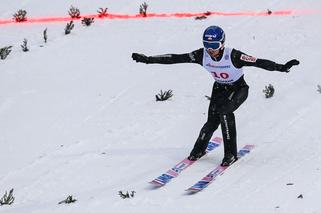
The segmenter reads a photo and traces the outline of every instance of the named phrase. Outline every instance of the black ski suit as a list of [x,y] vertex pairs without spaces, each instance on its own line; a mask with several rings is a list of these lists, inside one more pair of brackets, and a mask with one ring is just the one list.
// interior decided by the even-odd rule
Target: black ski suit
[[[242,75],[238,80],[230,84],[223,84],[216,82],[214,82],[211,98],[208,111],[208,117],[207,121],[202,128],[191,153],[191,155],[204,152],[214,132],[221,123],[224,145],[224,156],[230,155],[237,156],[236,129],[234,111],[239,108],[242,103],[247,99],[249,86],[246,83]],[[136,62],[164,64],[187,63],[196,63],[203,66],[203,55],[204,48],[201,48],[190,53],[180,54],[169,54],[153,56],[148,57],[141,54],[133,53],[132,57]],[[298,64],[298,61],[293,60],[284,65],[276,63],[272,61],[264,59],[258,59],[248,55],[238,50],[232,49],[230,56],[233,65],[237,68],[241,68],[244,66],[252,66],[262,68],[271,71],[275,71],[288,72],[291,67]],[[221,57],[215,60],[217,61],[221,60],[224,50],[221,50]]]

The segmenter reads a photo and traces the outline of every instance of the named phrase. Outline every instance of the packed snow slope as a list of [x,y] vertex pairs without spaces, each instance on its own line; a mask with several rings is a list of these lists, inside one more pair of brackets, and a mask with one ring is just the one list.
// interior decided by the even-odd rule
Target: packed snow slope
[[[75,21],[75,28],[70,35],[63,35],[66,23],[14,24],[0,26],[0,47],[12,45],[12,51],[6,60],[0,60],[0,196],[14,187],[15,202],[10,206],[0,206],[0,213],[28,213],[157,212],[212,212],[269,213],[273,212],[310,213],[321,213],[321,140],[320,121],[321,95],[317,90],[317,85],[321,84],[320,59],[321,40],[320,13],[303,15],[272,16],[212,16],[202,20],[191,18],[152,18],[128,20],[97,20],[89,27],[82,26],[80,21]],[[136,64],[131,58],[132,52],[154,55],[169,53],[185,53],[200,48],[203,30],[210,25],[220,25],[227,33],[226,45],[240,50],[251,55],[283,63],[295,58],[302,62],[288,73],[272,72],[250,67],[245,68],[245,78],[250,87],[249,98],[236,112],[239,147],[249,144],[257,146],[253,152],[234,166],[201,193],[187,196],[184,190],[207,173],[222,160],[223,154],[222,147],[202,159],[164,188],[151,189],[148,182],[165,171],[188,155],[207,116],[208,101],[204,95],[210,95],[213,82],[212,78],[201,66],[193,64],[161,65]],[[234,1],[214,0],[148,0],[148,11],[158,13],[222,11],[313,10],[321,10],[321,1],[286,0],[282,1],[252,0]],[[78,7],[83,14],[94,14],[98,8],[108,7],[110,13],[137,14],[142,1],[132,0],[113,1],[109,0],[57,0],[53,1],[33,0],[1,0],[0,19],[10,19],[17,10],[25,9],[30,17],[65,16],[71,5]],[[170,101],[156,102],[154,96],[162,90],[173,90],[174,95]],[[272,84],[276,91],[272,98],[266,99],[262,91],[267,84]],[[121,190],[125,192],[136,191],[135,197],[123,200],[117,193]],[[78,201],[72,204],[57,205],[70,194]],[[20,46],[24,38],[28,39],[29,52],[22,52]],[[43,43],[42,32],[48,28],[48,43]],[[222,136],[219,129],[214,136]]]

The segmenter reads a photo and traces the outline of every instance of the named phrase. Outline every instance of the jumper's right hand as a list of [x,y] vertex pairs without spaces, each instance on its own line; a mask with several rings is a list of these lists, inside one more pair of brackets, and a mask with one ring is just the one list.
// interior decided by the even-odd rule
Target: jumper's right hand
[[132,53],[132,59],[136,61],[137,63],[139,62],[148,64],[149,62],[149,60],[147,56],[143,54],[136,53]]

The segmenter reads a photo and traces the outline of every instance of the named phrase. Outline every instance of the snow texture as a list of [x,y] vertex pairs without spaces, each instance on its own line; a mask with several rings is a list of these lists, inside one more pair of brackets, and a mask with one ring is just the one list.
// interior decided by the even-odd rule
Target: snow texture
[[[316,91],[317,85],[321,84],[320,59],[321,40],[320,13],[280,16],[212,16],[202,20],[191,18],[154,18],[123,20],[97,20],[89,27],[84,27],[79,20],[70,35],[64,35],[65,22],[29,24],[31,23],[0,25],[0,47],[13,45],[12,51],[6,60],[0,60],[0,196],[14,187],[15,202],[10,206],[0,206],[0,213],[29,213],[156,212],[210,212],[269,213],[273,212],[296,213],[321,213],[321,138],[320,123],[321,95]],[[207,116],[208,101],[204,95],[210,95],[213,81],[210,75],[200,66],[193,64],[161,65],[137,64],[131,58],[131,53],[136,52],[148,55],[189,52],[202,47],[202,30],[211,25],[220,25],[227,33],[226,45],[240,50],[251,55],[284,63],[294,58],[300,60],[301,64],[292,68],[290,73],[272,72],[250,67],[245,68],[245,78],[250,87],[249,99],[236,111],[239,148],[249,143],[256,146],[254,151],[199,194],[192,196],[187,195],[183,191],[205,175],[221,161],[223,154],[222,146],[198,162],[166,186],[157,190],[150,188],[148,182],[188,155]],[[252,0],[235,1],[187,0],[148,0],[148,11],[156,13],[227,11],[308,10],[321,10],[320,0],[286,0],[282,1]],[[66,16],[71,5],[79,8],[82,14],[93,14],[100,8],[109,8],[108,12],[128,14],[137,14],[142,1],[62,0],[49,1],[39,0],[1,0],[0,19],[10,19],[17,10],[24,9],[29,17]],[[173,90],[174,96],[169,101],[155,102],[155,96],[160,90]],[[262,91],[270,82],[275,88],[275,95],[267,100]],[[118,195],[119,191],[136,192],[134,197],[123,199]],[[30,52],[22,52],[20,46],[25,37],[28,41]],[[69,195],[76,199],[75,203],[57,205]],[[42,33],[48,27],[48,43],[43,42]],[[222,136],[219,130],[215,136]]]

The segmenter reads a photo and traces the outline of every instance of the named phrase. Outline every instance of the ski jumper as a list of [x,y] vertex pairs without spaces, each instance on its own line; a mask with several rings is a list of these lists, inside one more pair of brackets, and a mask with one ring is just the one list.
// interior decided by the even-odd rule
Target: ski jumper
[[213,77],[215,81],[213,85],[212,93],[208,111],[208,117],[206,122],[201,129],[191,154],[205,150],[215,130],[221,125],[224,144],[224,156],[231,155],[237,157],[236,128],[234,111],[238,109],[248,96],[248,91],[249,87],[244,80],[243,66],[252,66],[262,68],[271,71],[277,71],[281,65],[269,60],[263,59],[258,59],[242,52],[231,48],[225,47],[219,59],[213,59],[203,47],[190,53],[178,54],[168,54],[148,57],[149,63],[167,64],[184,63],[197,63],[204,67]]

